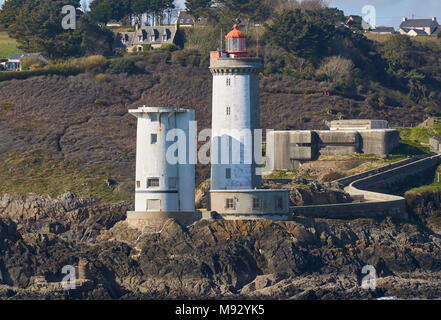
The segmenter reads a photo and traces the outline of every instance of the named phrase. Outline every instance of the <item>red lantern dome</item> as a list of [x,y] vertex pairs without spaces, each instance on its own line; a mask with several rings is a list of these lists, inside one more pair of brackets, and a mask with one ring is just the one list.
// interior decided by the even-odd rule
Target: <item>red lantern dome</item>
[[246,50],[246,38],[245,34],[238,30],[238,26],[239,25],[235,24],[232,31],[228,33],[229,34],[225,37],[227,41],[226,48],[227,46],[227,48],[226,52],[230,55],[232,55],[238,57],[245,57],[249,56]]
[[245,34],[238,30],[238,26],[239,25],[235,24],[232,31],[230,31],[226,37],[226,39],[241,38],[246,38]]

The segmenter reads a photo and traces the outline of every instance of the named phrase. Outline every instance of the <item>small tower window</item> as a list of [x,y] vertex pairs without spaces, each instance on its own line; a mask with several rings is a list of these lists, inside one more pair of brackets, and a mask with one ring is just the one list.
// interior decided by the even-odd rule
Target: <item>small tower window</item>
[[226,107],[226,115],[228,115],[228,117],[231,113],[231,107]]
[[140,181],[136,181],[136,187],[139,188],[141,187],[141,185]]
[[159,187],[159,178],[149,178],[147,181],[147,186],[148,188],[153,187]]
[[169,188],[172,189],[176,189],[177,187],[177,178],[169,178]]
[[278,199],[277,197],[276,204],[276,209],[279,210],[283,210],[284,208],[283,202],[283,198],[279,197]]
[[151,144],[156,144],[157,142],[157,134],[151,134]]
[[226,209],[230,209],[234,210],[235,209],[235,205],[234,200],[235,199],[230,198],[226,199],[226,201],[225,207]]
[[231,179],[231,168],[227,168],[226,171],[226,179]]
[[226,86],[231,86],[231,78],[227,78],[226,81]]
[[262,200],[258,198],[253,198],[253,210],[258,210],[262,209]]

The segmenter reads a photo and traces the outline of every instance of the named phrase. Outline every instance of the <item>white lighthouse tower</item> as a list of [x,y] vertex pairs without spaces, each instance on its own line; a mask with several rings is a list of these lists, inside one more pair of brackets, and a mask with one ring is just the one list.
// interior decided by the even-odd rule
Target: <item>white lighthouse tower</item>
[[220,214],[225,218],[239,219],[244,218],[261,218],[267,215],[285,217],[289,214],[289,190],[260,190],[261,186],[260,166],[261,146],[256,140],[255,130],[260,128],[259,81],[259,74],[263,68],[262,61],[258,58],[250,57],[246,49],[246,37],[234,24],[234,29],[226,36],[227,44],[227,50],[211,52],[210,69],[213,76],[212,125],[211,174],[210,209]]
[[152,220],[160,221],[170,218],[174,218],[185,224],[192,223],[194,218],[195,206],[195,164],[194,160],[196,152],[195,147],[196,139],[195,134],[191,129],[191,123],[195,118],[194,110],[175,109],[158,107],[143,107],[128,112],[138,118],[137,136],[135,203],[135,212],[128,212],[127,221],[134,226],[140,228],[146,225],[151,225]]
[[225,190],[252,189],[260,187],[261,182],[260,175],[256,175],[256,165],[254,157],[254,129],[260,128],[259,83],[259,73],[262,69],[261,59],[249,57],[246,48],[246,39],[244,34],[238,30],[238,26],[234,24],[234,29],[226,36],[227,42],[227,52],[212,52],[210,70],[213,74],[212,127],[212,159],[211,184],[212,190]]

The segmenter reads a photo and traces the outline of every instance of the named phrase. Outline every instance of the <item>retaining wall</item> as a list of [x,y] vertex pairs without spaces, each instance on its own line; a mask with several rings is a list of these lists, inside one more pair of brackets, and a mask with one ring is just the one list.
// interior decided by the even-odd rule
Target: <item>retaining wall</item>
[[392,216],[400,218],[408,218],[406,206],[405,198],[398,196],[375,192],[377,186],[389,183],[396,183],[409,176],[417,174],[432,167],[441,163],[441,155],[431,155],[425,158],[414,161],[407,160],[399,164],[399,166],[380,173],[364,177],[357,179],[348,186],[346,190],[351,196],[363,199],[368,202],[345,204],[295,207],[293,207],[294,215],[298,215],[312,217],[340,218],[370,218],[382,216]]

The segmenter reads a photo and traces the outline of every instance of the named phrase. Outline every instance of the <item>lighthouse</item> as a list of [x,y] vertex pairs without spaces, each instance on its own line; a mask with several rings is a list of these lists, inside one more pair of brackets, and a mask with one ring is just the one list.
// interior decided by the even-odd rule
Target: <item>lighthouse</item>
[[127,220],[132,227],[142,229],[154,227],[156,222],[160,227],[165,220],[172,218],[186,225],[190,224],[199,218],[195,213],[195,164],[194,159],[196,152],[196,137],[191,125],[195,118],[194,110],[180,109],[175,109],[164,107],[148,107],[144,106],[137,109],[129,110],[129,113],[137,118],[137,138],[135,194],[135,211],[127,213]]
[[260,59],[250,57],[246,49],[246,36],[238,30],[238,26],[234,24],[234,28],[226,37],[226,44],[227,50],[223,52],[211,52],[210,69],[213,76],[212,119],[211,190],[230,190],[259,188],[261,183],[260,175],[256,175],[256,166],[254,144],[254,130],[260,128],[259,83],[259,74],[262,69],[262,63]]
[[261,189],[260,160],[262,154],[259,131],[260,126],[259,81],[260,73],[263,69],[263,64],[260,58],[251,57],[247,51],[246,42],[246,35],[239,30],[237,23],[226,37],[226,51],[211,51],[210,62],[210,68],[213,78],[212,117],[211,170],[210,210],[222,215],[226,219],[245,219],[272,218],[289,219],[289,190],[277,190]]

